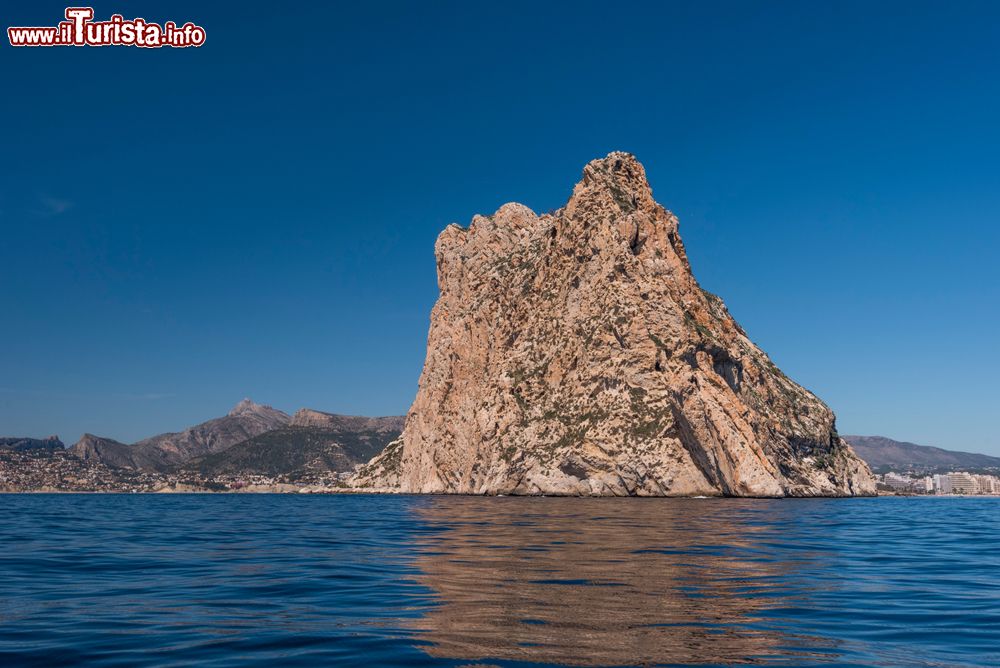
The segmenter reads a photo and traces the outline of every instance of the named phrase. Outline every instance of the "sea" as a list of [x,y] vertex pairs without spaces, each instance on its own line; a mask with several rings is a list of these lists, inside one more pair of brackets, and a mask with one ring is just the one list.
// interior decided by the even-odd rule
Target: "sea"
[[1000,653],[1000,498],[746,499],[622,499],[340,495],[24,495],[0,495],[0,666],[509,666],[566,665],[999,666]]

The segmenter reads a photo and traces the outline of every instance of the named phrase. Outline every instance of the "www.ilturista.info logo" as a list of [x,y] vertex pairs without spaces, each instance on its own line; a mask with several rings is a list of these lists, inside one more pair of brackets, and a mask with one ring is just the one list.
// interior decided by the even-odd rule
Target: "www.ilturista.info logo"
[[92,7],[70,7],[65,10],[66,21],[60,21],[56,27],[9,27],[7,31],[11,46],[20,47],[85,46],[133,46],[147,48],[172,47],[199,47],[204,44],[206,37],[205,29],[190,22],[180,26],[171,20],[161,25],[147,22],[142,17],[126,21],[121,14],[113,14],[108,21],[93,21],[94,11]]

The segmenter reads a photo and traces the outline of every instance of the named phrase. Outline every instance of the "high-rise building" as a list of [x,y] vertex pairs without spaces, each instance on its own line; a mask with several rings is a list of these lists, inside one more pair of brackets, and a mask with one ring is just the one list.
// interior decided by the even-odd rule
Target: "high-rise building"
[[951,481],[948,475],[936,475],[933,477],[934,491],[938,494],[952,494],[952,488]]
[[1000,480],[994,476],[990,475],[975,475],[974,477],[979,489],[979,494],[996,494],[1000,493]]
[[907,476],[901,475],[890,472],[885,474],[883,480],[886,485],[897,491],[912,491],[914,481]]
[[979,494],[979,486],[975,478],[970,474],[963,472],[951,472],[947,476],[951,484],[951,491],[955,494]]

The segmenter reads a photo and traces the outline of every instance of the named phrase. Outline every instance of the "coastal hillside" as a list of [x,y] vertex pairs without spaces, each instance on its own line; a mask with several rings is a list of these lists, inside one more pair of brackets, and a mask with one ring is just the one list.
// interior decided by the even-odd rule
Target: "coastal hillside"
[[894,471],[899,472],[911,471],[928,472],[983,470],[1000,470],[1000,458],[981,454],[947,450],[942,448],[898,441],[881,436],[845,435],[844,439],[853,446],[858,455],[867,462],[872,469],[878,472]]
[[[340,485],[339,478],[376,455],[401,433],[404,417],[375,417],[347,416],[304,409],[277,428],[246,438],[224,450],[197,457],[179,464],[172,461],[169,450],[139,444],[131,445],[86,433],[74,447],[67,449],[55,436],[45,439],[0,437],[0,492],[68,491],[73,492],[246,491],[297,491],[302,488],[325,489]],[[244,404],[233,411],[245,415],[244,407],[257,414],[257,410]],[[219,420],[201,424],[203,435],[209,431],[204,425],[220,425]],[[239,433],[230,421],[228,434]]]
[[284,412],[245,399],[240,402],[225,416],[213,419],[178,432],[165,433],[128,445],[106,438],[87,434],[69,450],[83,460],[100,462],[113,468],[129,468],[154,471],[163,471],[197,457],[222,451],[244,440],[288,424],[291,418]]
[[84,462],[95,463],[115,469],[132,469],[150,471],[165,470],[171,466],[171,462],[166,453],[159,449],[143,447],[122,443],[116,440],[91,434],[84,434],[82,438],[68,450],[69,454]]
[[452,224],[439,235],[435,248],[440,296],[432,312],[425,364],[403,434],[350,482],[360,489],[432,493],[606,495],[842,496],[874,494],[875,486],[868,468],[837,433],[834,414],[820,399],[784,375],[731,317],[722,301],[696,282],[680,237],[678,219],[655,201],[643,167],[631,154],[616,152],[587,165],[566,206],[550,214],[538,215],[521,204],[506,204],[492,215],[474,217],[468,229]]
[[164,452],[172,462],[184,462],[192,458],[222,451],[237,443],[288,424],[290,417],[282,411],[244,399],[237,404],[226,416],[214,419],[176,433],[162,434],[136,443],[135,447],[142,449],[151,449]]
[[51,451],[63,450],[65,446],[58,436],[51,436],[41,439],[22,437],[0,437],[0,450],[7,450],[20,452],[36,450]]
[[370,418],[338,415],[309,410],[296,412],[291,424],[256,436],[241,442],[221,452],[195,459],[182,467],[180,471],[191,473],[205,479],[225,477],[254,476],[282,477],[291,480],[309,479],[319,474],[334,472],[348,472],[380,453],[387,444],[399,436],[402,428],[403,417]]

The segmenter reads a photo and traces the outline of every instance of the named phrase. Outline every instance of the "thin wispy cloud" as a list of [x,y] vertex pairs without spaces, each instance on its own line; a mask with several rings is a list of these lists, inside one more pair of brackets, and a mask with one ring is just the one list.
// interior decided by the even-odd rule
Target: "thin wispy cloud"
[[[8,394],[30,396],[42,396],[54,398],[76,399],[95,396],[91,394],[70,393],[55,391],[51,391],[29,388],[0,387],[0,394]],[[144,393],[111,393],[103,396],[116,399],[148,401],[156,401],[175,397],[177,393],[159,392],[146,392]]]
[[158,400],[172,398],[176,396],[174,393],[145,393],[147,394],[138,395],[133,398],[136,398],[153,401]]
[[31,212],[37,216],[46,217],[58,216],[73,208],[74,204],[72,201],[62,198],[45,195],[43,195],[38,198],[36,205]]

